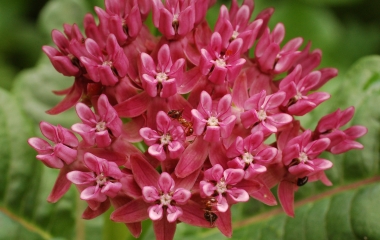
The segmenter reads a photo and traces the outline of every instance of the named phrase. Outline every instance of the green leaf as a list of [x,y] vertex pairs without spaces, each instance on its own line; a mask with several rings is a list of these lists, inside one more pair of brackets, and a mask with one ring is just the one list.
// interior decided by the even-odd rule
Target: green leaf
[[66,77],[56,71],[48,60],[46,56],[42,56],[43,61],[34,68],[22,71],[16,78],[14,85],[13,92],[27,114],[37,122],[46,121],[55,125],[58,124],[68,128],[79,119],[75,113],[74,109],[70,109],[70,110],[58,115],[49,115],[44,112],[55,106],[64,96],[57,96],[52,93],[52,90],[61,90],[70,87],[74,81],[74,77]]

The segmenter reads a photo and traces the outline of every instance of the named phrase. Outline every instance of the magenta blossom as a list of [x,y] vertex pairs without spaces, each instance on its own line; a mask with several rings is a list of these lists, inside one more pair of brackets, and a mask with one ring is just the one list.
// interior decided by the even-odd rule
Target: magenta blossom
[[302,74],[302,69],[301,65],[297,65],[295,69],[286,77],[280,82],[279,86],[280,90],[286,92],[286,97],[283,105],[286,106],[288,113],[294,115],[300,116],[304,115],[312,110],[320,104],[330,98],[330,96],[328,93],[320,92],[316,92],[309,94],[307,93],[310,91],[318,84],[321,78],[321,72],[317,71],[312,72],[301,78]]
[[281,105],[284,100],[286,96],[285,92],[278,92],[270,95],[266,95],[266,91],[262,90],[261,92],[253,95],[245,102],[244,106],[245,112],[240,115],[242,123],[245,128],[253,127],[252,129],[252,133],[255,131],[263,131],[264,135],[277,132],[279,128],[291,122],[293,118],[292,116],[285,113],[281,113],[279,110],[279,106]]
[[78,103],[76,106],[76,110],[79,117],[83,123],[78,123],[73,125],[72,128],[73,131],[81,135],[81,136],[87,145],[92,146],[96,145],[99,147],[106,147],[110,145],[113,139],[119,137],[121,133],[122,124],[121,120],[114,109],[110,104],[107,99],[106,95],[102,94],[99,98],[97,107],[98,115],[94,114],[89,107],[82,103]]
[[221,212],[226,212],[228,209],[230,204],[240,202],[245,202],[249,200],[249,195],[244,189],[240,189],[234,186],[238,183],[243,180],[244,174],[244,170],[240,169],[229,169],[223,170],[222,166],[218,164],[205,171],[204,180],[200,181],[201,196],[206,197],[206,196],[210,197],[211,196],[216,198],[217,202],[216,209]]
[[208,79],[213,83],[217,84],[221,84],[226,81],[233,82],[239,73],[243,66],[246,60],[240,57],[243,40],[241,39],[237,39],[227,46],[225,47],[221,35],[217,32],[214,32],[211,37],[210,46],[206,49],[201,49],[201,56],[199,64],[200,69],[203,75],[208,75]]
[[87,71],[88,76],[95,82],[100,82],[106,86],[114,86],[119,80],[119,78],[123,78],[127,73],[128,68],[129,64],[128,60],[122,49],[118,44],[116,39],[114,35],[110,34],[107,39],[106,46],[106,55],[103,54],[101,49],[97,43],[93,39],[87,38],[85,44],[86,48],[89,53],[89,57],[81,57],[80,59]]
[[183,188],[175,188],[175,184],[173,178],[167,173],[165,172],[160,175],[158,182],[158,188],[151,186],[145,186],[142,190],[144,200],[149,203],[156,203],[148,208],[149,216],[153,221],[161,219],[163,216],[163,207],[165,207],[168,214],[166,215],[168,222],[172,222],[176,221],[179,216],[182,215],[182,211],[180,207],[176,206],[178,204],[185,204],[191,195],[190,191]]
[[318,123],[315,134],[320,138],[329,138],[331,142],[328,148],[328,150],[334,154],[342,153],[348,151],[352,149],[362,149],[363,145],[355,140],[360,137],[366,134],[367,130],[364,126],[354,126],[350,127],[345,130],[340,130],[340,128],[346,124],[352,119],[354,112],[354,107],[350,107],[343,111],[339,109],[334,112],[323,117]]
[[258,174],[262,173],[266,171],[266,165],[270,164],[276,156],[278,152],[276,148],[263,145],[264,138],[263,133],[259,131],[252,134],[244,139],[242,137],[238,137],[235,141],[227,150],[227,158],[234,158],[227,163],[230,168],[244,169],[245,173],[244,178],[247,179],[254,178]]
[[219,141],[220,138],[227,138],[231,133],[236,120],[236,116],[231,114],[231,104],[232,98],[229,94],[222,97],[217,103],[212,101],[211,96],[207,92],[203,91],[200,97],[200,102],[198,108],[191,111],[194,119],[194,135],[202,135],[204,132],[204,138],[206,141],[213,142]]
[[118,166],[114,162],[110,162],[105,159],[96,157],[96,156],[90,153],[86,153],[84,156],[84,162],[85,164],[91,172],[74,171],[67,173],[67,178],[72,182],[77,185],[83,185],[87,187],[82,191],[80,196],[82,200],[93,200],[98,202],[102,202],[106,201],[107,197],[115,197],[119,191],[122,187],[122,184],[118,180],[122,177],[122,173]]
[[39,154],[35,157],[40,160],[47,166],[53,168],[62,168],[66,164],[70,164],[77,159],[77,153],[78,141],[74,134],[67,129],[59,125],[56,127],[46,122],[40,122],[40,128],[42,133],[47,139],[51,140],[54,144],[52,145],[46,141],[40,138],[34,137],[28,140],[29,145],[33,147]]
[[174,124],[174,123],[166,113],[162,111],[159,111],[156,118],[157,124],[157,131],[147,127],[141,128],[139,132],[143,139],[145,143],[149,146],[148,151],[149,153],[160,161],[166,160],[169,153],[170,158],[174,159],[180,156],[184,150],[184,146],[183,146],[185,138],[184,132],[182,127]]
[[173,63],[170,55],[170,51],[169,46],[166,44],[159,49],[158,53],[157,62],[157,66],[152,57],[146,53],[142,53],[140,57],[141,64],[140,65],[140,73],[142,77],[142,85],[145,90],[149,96],[154,97],[158,95],[161,97],[166,98],[172,96],[177,93],[177,87],[181,84],[185,61],[183,58],[177,60]]

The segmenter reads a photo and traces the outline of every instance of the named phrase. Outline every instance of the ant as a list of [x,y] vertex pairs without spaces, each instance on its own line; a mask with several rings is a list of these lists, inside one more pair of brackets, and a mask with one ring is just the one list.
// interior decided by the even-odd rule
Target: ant
[[214,206],[217,201],[216,199],[212,197],[206,202],[204,212],[204,217],[209,223],[210,221],[210,226],[213,226],[215,222],[218,218],[218,216],[212,211],[212,207]]
[[183,110],[171,110],[166,114],[173,119],[176,119],[185,129],[185,135],[188,136],[192,135],[193,133],[193,124],[182,117]]

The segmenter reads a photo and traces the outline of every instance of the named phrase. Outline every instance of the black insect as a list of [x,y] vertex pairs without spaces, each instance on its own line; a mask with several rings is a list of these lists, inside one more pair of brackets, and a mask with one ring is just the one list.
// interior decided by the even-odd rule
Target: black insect
[[215,204],[217,202],[215,198],[211,198],[206,202],[204,212],[204,217],[209,223],[210,221],[210,226],[213,226],[215,222],[218,218],[218,217],[212,210],[212,208]]
[[305,185],[308,181],[308,177],[306,176],[302,178],[298,178],[297,181],[297,186],[301,186]]

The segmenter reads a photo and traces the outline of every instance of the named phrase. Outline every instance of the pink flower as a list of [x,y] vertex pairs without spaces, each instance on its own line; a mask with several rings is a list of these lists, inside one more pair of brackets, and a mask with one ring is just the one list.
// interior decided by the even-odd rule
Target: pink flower
[[301,65],[297,65],[295,69],[286,77],[280,82],[279,86],[280,90],[286,92],[286,97],[283,105],[287,107],[287,112],[293,115],[301,116],[309,112],[323,102],[330,98],[330,96],[328,93],[320,92],[315,92],[307,95],[319,82],[321,78],[321,72],[317,71],[312,72],[301,78],[302,74],[302,69]]
[[131,1],[124,0],[120,1],[109,0],[105,0],[105,5],[106,11],[105,11],[97,7],[98,14],[104,15],[108,22],[107,26],[108,26],[110,33],[114,34],[119,44],[122,46],[126,43],[127,40],[130,41],[135,38],[139,34],[142,27],[142,20],[139,8],[139,2],[147,2],[145,1],[139,1],[135,0]]
[[236,120],[236,116],[232,115],[231,110],[231,102],[232,100],[231,95],[228,94],[222,97],[217,103],[212,101],[211,96],[207,92],[203,91],[200,97],[200,102],[198,108],[191,111],[193,118],[194,124],[193,122],[194,134],[197,135],[202,135],[204,132],[204,138],[206,141],[213,142],[219,141],[220,138],[227,138],[231,133]]
[[81,135],[81,136],[87,145],[92,146],[96,145],[99,147],[106,147],[110,145],[113,139],[119,137],[121,133],[122,124],[121,120],[114,109],[110,104],[106,95],[103,94],[99,97],[97,107],[98,115],[94,114],[89,107],[82,103],[78,103],[76,106],[76,110],[79,117],[83,123],[78,123],[73,125],[72,128],[73,131]]
[[218,32],[214,32],[211,37],[211,41],[209,47],[206,49],[201,49],[201,56],[199,64],[200,69],[203,75],[208,75],[208,79],[213,83],[218,84],[222,84],[226,81],[233,82],[239,73],[243,66],[246,60],[240,57],[243,40],[241,39],[237,39],[226,46],[227,44],[223,42],[223,40],[221,36]]
[[[245,1],[241,7],[239,7],[236,5],[228,10],[226,6],[222,5],[220,9],[220,13],[217,21],[215,27],[215,32],[219,32],[223,40],[222,42],[225,43],[241,38],[243,41],[242,52],[246,52],[254,43],[263,23],[263,19],[258,19],[250,23],[249,22],[253,9],[253,2]],[[233,4],[237,2],[233,2]]]
[[323,171],[327,169],[332,167],[332,163],[328,160],[317,158],[324,150],[326,150],[330,143],[330,140],[327,138],[323,138],[313,141],[311,137],[311,131],[307,129],[304,133],[290,140],[287,145],[283,150],[283,156],[282,160],[285,166],[287,166],[290,173],[296,176],[301,177],[309,176],[319,171]]
[[82,185],[86,188],[82,191],[80,196],[82,200],[91,200],[99,202],[103,202],[107,200],[107,197],[115,197],[119,191],[122,187],[122,184],[118,180],[122,177],[122,173],[118,166],[114,162],[110,162],[105,159],[99,158],[89,152],[84,155],[84,162],[85,164],[91,172],[73,171],[67,173],[67,178],[72,182],[77,185]]
[[166,98],[172,96],[177,93],[177,87],[181,84],[184,68],[185,60],[181,58],[177,60],[173,63],[170,54],[169,45],[165,44],[158,50],[157,65],[155,63],[152,57],[146,53],[142,53],[140,57],[141,62],[140,73],[142,77],[142,85],[145,90],[149,96],[154,97],[158,95],[163,98]]
[[223,170],[222,166],[218,164],[205,171],[204,175],[204,179],[200,183],[201,196],[206,197],[206,196],[210,197],[211,196],[216,198],[217,202],[216,209],[221,212],[225,212],[229,209],[229,204],[234,203],[241,202],[245,202],[249,200],[249,195],[244,189],[240,189],[234,186],[238,183],[243,180],[244,174],[244,170],[240,169],[229,169]]
[[290,216],[294,216],[294,193],[297,189],[299,184],[301,186],[311,178],[315,178],[317,181],[320,177],[325,182],[323,171],[332,167],[332,163],[326,159],[318,158],[319,155],[328,148],[330,141],[328,138],[323,138],[313,141],[312,141],[310,129],[305,131],[305,132],[289,141],[283,151],[282,163],[283,163],[290,175],[285,175],[283,180],[280,183],[278,189],[278,194],[280,202],[285,212]]
[[285,29],[283,24],[281,22],[275,26],[271,34],[268,27],[260,38],[255,49],[255,59],[258,65],[260,70],[265,73],[278,74],[284,72],[288,70],[293,66],[301,52],[296,50],[302,45],[303,39],[301,38],[295,38],[291,40],[287,43],[280,49],[280,45],[285,35]]
[[78,141],[74,134],[67,129],[62,127],[59,125],[56,127],[46,122],[40,122],[40,128],[42,133],[47,139],[51,140],[54,144],[52,145],[46,141],[40,138],[34,137],[28,140],[29,145],[35,149],[39,154],[35,157],[40,160],[47,166],[53,168],[62,168],[66,165],[68,165],[75,161],[77,157],[77,153]]
[[263,131],[264,135],[277,132],[280,127],[284,126],[292,121],[292,116],[284,113],[279,112],[279,107],[282,103],[286,96],[285,92],[278,92],[270,95],[266,95],[266,91],[262,90],[261,92],[253,95],[245,102],[244,106],[245,112],[240,115],[242,123],[245,128],[253,127],[251,131],[252,133],[256,131]]
[[160,175],[158,182],[158,188],[151,186],[145,186],[142,190],[144,200],[149,203],[156,203],[148,208],[149,216],[153,221],[161,219],[163,216],[163,208],[165,208],[168,214],[166,215],[168,222],[172,222],[176,221],[178,217],[182,215],[182,209],[176,205],[180,205],[185,204],[191,195],[190,191],[183,188],[175,188],[175,183],[171,176],[168,173],[164,172]]
[[167,155],[168,153],[171,159],[178,158],[184,150],[184,145],[185,137],[183,129],[181,126],[175,124],[165,112],[159,111],[156,118],[157,124],[157,131],[147,127],[141,128],[139,132],[143,139],[145,143],[149,146],[148,151],[149,153],[160,161],[167,159]]
[[[167,39],[172,39],[181,38],[185,36],[193,29],[195,20],[195,15],[196,13],[195,8],[194,1],[168,0],[166,0],[163,4],[161,0],[153,0],[153,23],[159,30]],[[205,4],[201,4],[202,7]]]
[[367,132],[367,128],[363,126],[352,126],[343,131],[339,129],[349,122],[352,118],[354,114],[354,107],[350,107],[342,111],[339,109],[334,112],[323,117],[318,123],[315,134],[318,138],[328,138],[331,142],[328,148],[328,150],[334,154],[339,154],[348,151],[352,149],[362,149],[363,145],[355,140],[360,137],[364,136]]
[[277,149],[273,147],[270,147],[263,145],[264,137],[261,131],[252,134],[244,139],[242,137],[238,137],[235,141],[227,150],[227,158],[235,158],[227,163],[229,168],[243,169],[245,172],[244,178],[248,179],[256,177],[257,175],[266,171],[266,165],[270,164],[277,154]]
[[87,50],[89,54],[89,57],[84,56],[80,57],[80,59],[87,71],[88,76],[95,82],[100,82],[106,86],[113,86],[123,77],[127,74],[129,62],[121,47],[118,45],[116,37],[111,33],[107,39],[106,46],[106,54],[103,54],[97,42],[96,42],[90,38],[86,39],[85,44]]
[[148,218],[152,219],[156,236],[162,236],[161,234],[165,233],[165,236],[171,236],[169,239],[173,238],[176,227],[176,221],[177,219],[181,220],[182,213],[186,215],[186,219],[190,221],[195,218],[190,213],[182,211],[181,207],[186,205],[191,195],[190,189],[192,188],[198,175],[198,172],[183,179],[179,179],[171,176],[168,173],[164,172],[160,175],[146,160],[136,155],[131,157],[131,167],[136,181],[142,190],[142,196],[115,210],[111,215],[111,219],[118,222],[130,223],[142,221]]

